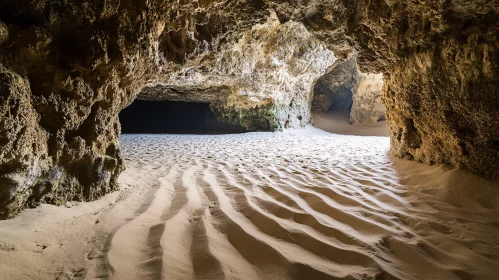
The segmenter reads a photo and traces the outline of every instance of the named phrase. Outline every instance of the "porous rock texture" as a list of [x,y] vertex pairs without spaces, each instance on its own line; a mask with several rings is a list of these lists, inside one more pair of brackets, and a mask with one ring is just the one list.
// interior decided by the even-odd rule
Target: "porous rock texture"
[[374,124],[381,120],[385,120],[386,108],[381,99],[381,95],[383,86],[383,74],[369,74],[359,73],[357,84],[353,96],[353,102],[350,115],[350,119],[351,123],[361,123]]
[[[344,59],[356,54],[361,72],[383,72],[386,84],[383,95],[391,134],[392,151],[395,155],[430,163],[443,163],[468,169],[493,178],[499,178],[499,109],[499,81],[498,0],[442,0],[420,1],[384,0],[323,1],[311,0],[241,0],[155,1],[109,0],[82,1],[72,0],[1,0],[0,5],[0,157],[0,218],[10,217],[23,208],[42,202],[60,204],[67,200],[91,200],[118,188],[115,180],[124,166],[120,154],[118,112],[131,103],[144,88],[161,85],[176,94],[215,91],[221,94],[248,96],[233,102],[238,106],[212,104],[227,118],[244,120],[234,108],[256,108],[247,112],[269,127],[303,125],[307,120],[306,109],[297,108],[311,93],[310,89],[293,102],[291,95],[269,100],[258,93],[277,85],[281,94],[291,78],[290,90],[303,89],[333,62],[333,56],[304,31],[310,32],[337,57]],[[182,84],[185,79],[205,72],[241,77],[228,79],[243,84],[253,79],[253,85],[233,86],[224,82],[213,82],[216,86],[204,83]],[[283,46],[268,41],[272,38],[279,42],[289,40],[289,30],[299,30],[296,45],[300,39],[311,46]],[[302,65],[304,61],[319,59],[318,54],[325,54],[324,66]],[[265,40],[258,37],[262,29],[277,30]],[[274,70],[285,72],[272,78],[262,77]],[[253,67],[242,66],[245,62],[255,63]],[[289,100],[291,109],[282,109]],[[147,89],[140,96],[150,95]],[[272,117],[261,117],[270,112]]]
[[315,84],[312,105],[312,110],[320,112],[326,112],[329,110],[349,110],[352,106],[352,99],[356,92],[359,72],[357,66],[357,62],[355,57],[352,57],[346,60],[338,60],[328,69],[328,73],[319,78]]
[[479,1],[423,1],[398,5],[398,9],[392,9],[392,28],[386,28],[386,41],[392,51],[388,53],[393,59],[384,91],[384,101],[387,107],[387,118],[391,133],[391,150],[394,155],[431,164],[442,163],[470,170],[499,180],[499,63],[499,1],[495,0]]
[[144,99],[180,100],[211,103],[213,111],[221,118],[244,126],[251,130],[277,130],[288,127],[301,127],[310,122],[311,86],[335,60],[334,54],[307,32],[302,23],[292,21],[280,22],[275,13],[262,1],[141,1],[121,0],[73,1],[4,0],[0,4],[0,60],[2,74],[1,85],[2,108],[0,153],[0,217],[11,217],[27,206],[35,206],[41,202],[62,204],[69,200],[91,200],[118,188],[116,179],[124,167],[120,154],[118,113],[139,95]]
[[381,120],[385,119],[386,108],[382,102],[381,95],[383,84],[383,74],[367,74],[363,73],[358,69],[356,57],[352,56],[346,60],[338,60],[328,69],[328,73],[318,79],[314,87],[314,94],[312,104],[312,110],[319,112],[338,111],[350,111],[350,123],[364,123],[373,124]]
[[[212,111],[222,119],[245,127],[250,130],[259,130],[270,131],[302,127],[310,122],[310,107],[312,96],[312,87],[315,82],[335,60],[334,54],[311,35],[301,23],[291,21],[281,24],[273,11],[265,23],[255,25],[249,30],[241,34],[240,38],[215,53],[208,52],[208,46],[204,53],[186,62],[184,68],[168,75],[167,79],[153,81],[141,91],[138,98],[150,100],[162,100],[210,103]],[[214,56],[209,59],[202,59],[208,55]]]

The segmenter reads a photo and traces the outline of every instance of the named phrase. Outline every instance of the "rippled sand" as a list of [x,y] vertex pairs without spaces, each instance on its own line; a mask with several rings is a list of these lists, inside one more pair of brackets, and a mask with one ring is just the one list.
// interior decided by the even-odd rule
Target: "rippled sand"
[[[96,202],[78,204],[70,209],[46,205],[40,208],[26,211],[14,220],[0,222],[0,243],[14,245],[14,250],[0,250],[0,270],[10,278],[20,274],[28,278],[35,274],[41,279],[67,278],[108,279],[410,279],[499,279],[499,185],[465,172],[392,159],[388,156],[389,138],[336,135],[311,128],[303,131],[280,133],[255,133],[211,136],[187,135],[124,135],[122,142],[127,169],[120,179],[123,190]],[[35,244],[45,244],[43,250]]]

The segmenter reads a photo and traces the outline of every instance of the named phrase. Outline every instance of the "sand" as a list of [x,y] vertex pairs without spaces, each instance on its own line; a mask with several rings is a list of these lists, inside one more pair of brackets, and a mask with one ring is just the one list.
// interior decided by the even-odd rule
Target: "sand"
[[313,114],[315,127],[319,128],[325,131],[336,134],[346,135],[369,136],[389,136],[388,127],[386,121],[380,121],[375,124],[351,124],[350,119],[350,111],[331,111],[326,113],[316,112]]
[[[499,184],[463,171],[394,159],[388,155],[389,137],[368,137],[334,134],[312,127],[302,130],[292,130],[279,133],[254,133],[226,135],[123,135],[122,143],[127,169],[120,178],[122,190],[90,203],[69,203],[64,207],[46,205],[24,211],[14,219],[0,222],[0,279],[312,279],[497,279],[499,271]],[[334,122],[316,121],[316,125],[328,130],[334,129]]]

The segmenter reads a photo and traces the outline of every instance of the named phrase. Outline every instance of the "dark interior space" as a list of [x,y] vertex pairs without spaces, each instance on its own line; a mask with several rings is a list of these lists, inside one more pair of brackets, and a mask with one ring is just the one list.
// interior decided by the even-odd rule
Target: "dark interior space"
[[243,133],[247,131],[244,127],[224,122],[218,121],[207,103],[180,102],[166,101],[152,101],[136,100],[131,105],[120,112],[119,117],[123,134],[136,134],[140,133],[147,134],[220,134]]
[[333,94],[331,101],[331,106],[330,106],[328,111],[339,111],[346,112],[350,113],[353,103],[353,94],[351,90],[345,87],[340,87],[337,93]]

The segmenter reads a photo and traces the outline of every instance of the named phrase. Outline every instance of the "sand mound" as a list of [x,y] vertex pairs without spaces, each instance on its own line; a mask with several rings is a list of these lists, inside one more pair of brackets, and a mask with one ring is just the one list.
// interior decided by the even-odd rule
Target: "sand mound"
[[252,133],[241,135],[198,136],[194,135],[130,135],[121,137],[128,169],[120,178],[123,190],[96,202],[78,204],[69,208],[44,205],[40,208],[25,211],[13,220],[0,222],[0,271],[5,279],[54,279],[54,275],[61,278],[114,279],[426,279],[495,279],[499,273],[499,185],[465,172],[392,159],[387,154],[390,140],[386,137],[365,137],[337,135],[310,128],[306,130],[280,133]]

